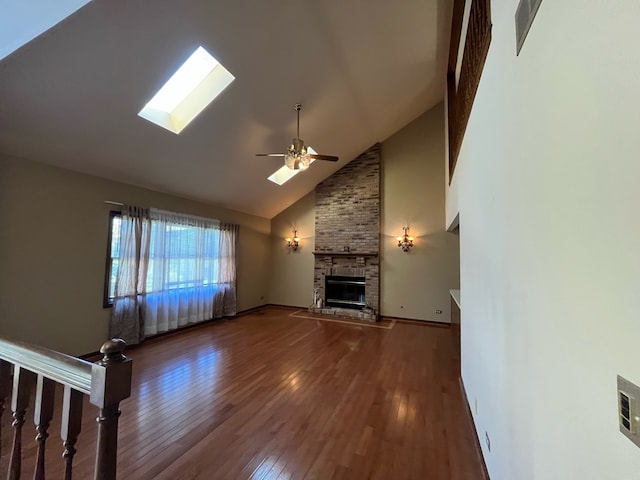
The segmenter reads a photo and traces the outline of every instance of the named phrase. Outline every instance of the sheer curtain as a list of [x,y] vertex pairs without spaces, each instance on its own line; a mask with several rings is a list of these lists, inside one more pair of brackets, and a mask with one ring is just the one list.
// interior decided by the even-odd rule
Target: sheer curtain
[[150,230],[151,224],[149,210],[139,207],[126,205],[122,207],[120,227],[118,266],[116,277],[114,299],[109,328],[110,338],[122,338],[129,344],[136,344],[143,340],[144,336],[142,305],[146,288],[147,269],[149,252]]
[[150,209],[151,225],[148,270],[146,281],[146,292],[143,303],[144,321],[144,334],[150,335],[171,330],[190,323],[236,314],[236,293],[235,244],[238,227],[234,225],[220,225],[219,221],[159,210]]

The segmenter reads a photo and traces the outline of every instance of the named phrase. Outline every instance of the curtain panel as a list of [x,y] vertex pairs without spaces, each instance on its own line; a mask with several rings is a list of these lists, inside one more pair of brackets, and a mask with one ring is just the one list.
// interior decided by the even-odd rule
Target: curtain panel
[[144,281],[138,283],[137,305],[140,312],[142,329],[138,342],[147,335],[153,335],[175,329],[185,325],[236,314],[236,240],[239,229],[237,225],[223,224],[216,220],[164,211],[151,208],[148,213],[149,219],[148,239],[142,234],[138,242],[145,245],[146,256],[141,256],[141,262],[146,262],[144,267],[138,267],[138,271],[144,274]]
[[219,250],[222,254],[220,257],[219,284],[223,291],[223,297],[218,307],[217,317],[224,316],[235,316],[237,312],[236,279],[236,247],[239,229],[239,225],[229,224],[220,224]]
[[136,344],[144,339],[143,315],[142,311],[145,295],[150,239],[151,222],[149,209],[139,207],[124,205],[121,210],[119,259],[115,285],[114,299],[109,329],[109,338],[122,338],[129,344]]

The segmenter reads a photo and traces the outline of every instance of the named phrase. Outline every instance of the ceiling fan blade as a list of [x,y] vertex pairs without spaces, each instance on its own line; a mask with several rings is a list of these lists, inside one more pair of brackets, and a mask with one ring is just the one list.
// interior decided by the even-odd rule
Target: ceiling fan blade
[[268,153],[263,154],[256,154],[256,156],[260,156],[277,157],[283,157],[286,155],[283,153]]
[[334,162],[339,160],[339,158],[335,156],[324,155],[318,154],[310,154],[310,157],[316,159],[321,160],[332,161]]

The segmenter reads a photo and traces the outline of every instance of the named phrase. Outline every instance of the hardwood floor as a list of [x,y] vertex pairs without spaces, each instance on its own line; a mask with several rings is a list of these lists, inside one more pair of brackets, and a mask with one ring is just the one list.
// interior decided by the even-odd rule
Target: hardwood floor
[[[366,479],[475,480],[484,478],[477,447],[457,377],[457,363],[451,329],[398,321],[389,329],[292,317],[293,310],[272,307],[231,320],[218,321],[150,341],[126,353],[134,360],[133,395],[121,404],[118,473],[120,479],[221,479],[273,480],[278,479]],[[95,430],[95,409],[86,403],[83,427],[75,462],[74,478],[91,479]],[[59,423],[52,424],[47,461],[48,471],[59,478]],[[26,476],[30,476],[35,451],[30,441],[24,448]],[[32,425],[26,424],[24,440],[31,440]],[[9,437],[5,417],[3,437]],[[3,438],[3,457],[6,452],[7,438]]]

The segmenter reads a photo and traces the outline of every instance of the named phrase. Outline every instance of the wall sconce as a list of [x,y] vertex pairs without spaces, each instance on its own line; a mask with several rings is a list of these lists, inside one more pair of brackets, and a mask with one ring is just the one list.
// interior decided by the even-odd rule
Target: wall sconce
[[288,248],[294,251],[298,249],[300,239],[297,235],[297,230],[293,230],[294,235],[293,238],[288,238],[286,239],[287,245]]
[[403,236],[397,238],[398,243],[397,244],[404,252],[408,252],[413,246],[413,237],[412,237],[408,235],[409,227],[403,227],[404,232]]

